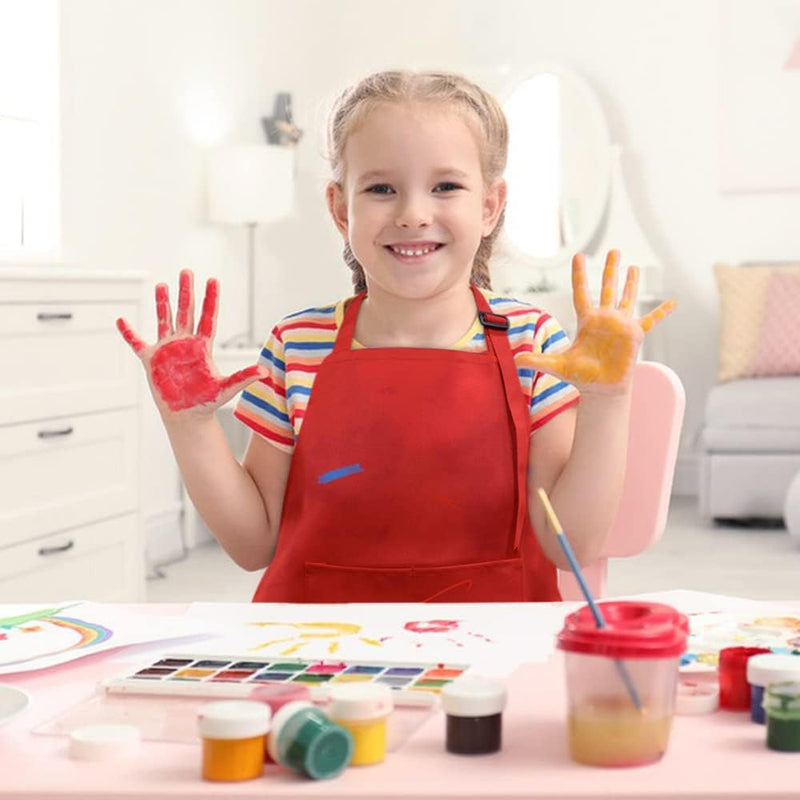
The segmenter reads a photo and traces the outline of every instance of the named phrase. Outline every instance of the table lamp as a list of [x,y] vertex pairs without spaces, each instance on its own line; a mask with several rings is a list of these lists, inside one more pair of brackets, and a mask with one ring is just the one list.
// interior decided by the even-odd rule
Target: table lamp
[[224,342],[221,346],[260,347],[261,342],[256,337],[254,321],[255,307],[255,231],[258,224],[277,220],[289,216],[292,210],[294,195],[294,149],[290,147],[265,145],[239,145],[216,148],[209,152],[207,164],[207,196],[209,220],[215,223],[247,226],[248,282],[248,326],[246,331]]

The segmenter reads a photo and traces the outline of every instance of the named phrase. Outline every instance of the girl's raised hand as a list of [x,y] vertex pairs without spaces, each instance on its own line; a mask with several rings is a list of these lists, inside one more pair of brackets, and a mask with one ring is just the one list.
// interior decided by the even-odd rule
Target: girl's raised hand
[[174,328],[167,284],[157,284],[155,292],[158,327],[158,341],[150,346],[142,341],[123,318],[117,320],[118,329],[144,365],[156,403],[163,415],[172,415],[190,410],[195,413],[211,414],[252,382],[266,376],[268,372],[264,367],[253,365],[226,377],[220,375],[212,361],[212,346],[216,323],[219,289],[217,279],[208,279],[200,320],[194,333],[194,307],[193,274],[188,269],[180,272],[178,308],[176,323]]
[[525,365],[554,375],[575,386],[582,393],[595,393],[614,394],[628,391],[639,348],[646,334],[662,319],[675,309],[675,300],[667,300],[638,320],[633,315],[638,288],[639,272],[638,267],[629,267],[621,300],[617,303],[619,251],[613,250],[608,253],[603,271],[600,304],[593,307],[587,286],[584,255],[580,253],[574,256],[572,264],[573,299],[578,325],[575,340],[567,350],[557,354],[529,354],[525,356]]

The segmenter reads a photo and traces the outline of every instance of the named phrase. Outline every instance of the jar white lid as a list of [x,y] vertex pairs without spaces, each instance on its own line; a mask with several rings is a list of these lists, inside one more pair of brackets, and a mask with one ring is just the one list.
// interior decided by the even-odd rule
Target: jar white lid
[[473,676],[462,676],[442,688],[441,693],[442,707],[447,714],[462,717],[476,717],[496,715],[503,712],[507,702],[507,691],[504,683],[500,680]]
[[340,685],[330,686],[329,695],[330,702],[327,708],[328,715],[333,719],[353,721],[375,719],[387,716],[393,710],[393,703],[392,690],[386,684],[370,683],[346,683]]
[[94,724],[77,728],[70,732],[69,745],[69,756],[74,759],[90,761],[108,760],[131,756],[138,750],[141,738],[139,729],[135,725],[123,724]]
[[757,686],[766,686],[770,683],[796,680],[800,680],[800,656],[788,654],[766,653],[753,656],[747,660],[747,681]]
[[715,681],[694,681],[681,679],[678,684],[675,703],[675,712],[680,715],[692,715],[710,713],[718,709],[719,705],[719,684]]
[[258,701],[240,700],[230,700],[205,704],[198,710],[198,724],[201,737],[212,739],[243,739],[264,735],[270,730],[271,710],[267,704]]

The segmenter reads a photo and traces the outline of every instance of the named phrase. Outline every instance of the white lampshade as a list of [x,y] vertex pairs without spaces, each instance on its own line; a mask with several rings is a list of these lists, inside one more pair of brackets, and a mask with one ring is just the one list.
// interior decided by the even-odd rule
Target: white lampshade
[[241,145],[217,148],[209,151],[207,165],[207,195],[209,220],[216,223],[238,225],[273,221],[290,215],[293,206],[294,192],[294,148],[272,145]]

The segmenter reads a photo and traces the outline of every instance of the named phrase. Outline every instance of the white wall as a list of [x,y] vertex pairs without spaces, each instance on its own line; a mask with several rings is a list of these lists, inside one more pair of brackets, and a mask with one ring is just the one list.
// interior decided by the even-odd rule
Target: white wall
[[[599,93],[615,140],[623,146],[628,189],[641,222],[665,268],[665,289],[679,299],[679,309],[662,330],[668,361],[684,380],[689,398],[682,454],[688,455],[716,367],[717,301],[710,268],[715,260],[796,259],[800,250],[800,193],[721,194],[717,182],[719,51],[719,8],[714,0],[490,0],[381,0],[150,0],[62,0],[64,260],[88,267],[147,270],[153,279],[174,281],[179,267],[191,266],[201,279],[213,274],[223,279],[220,337],[238,332],[244,319],[244,232],[214,230],[203,221],[203,149],[214,131],[223,142],[261,142],[260,117],[271,112],[276,91],[292,91],[297,122],[307,132],[298,149],[298,215],[260,230],[258,244],[260,310],[256,322],[265,333],[279,316],[304,306],[337,298],[348,291],[350,281],[321,198],[327,170],[321,156],[322,109],[333,91],[375,69],[391,67],[444,68],[462,71],[498,93],[536,61],[558,61],[581,72]],[[150,412],[146,429],[145,513],[154,514],[177,499],[178,479],[156,415]],[[148,307],[145,332],[154,331],[153,314]]]

